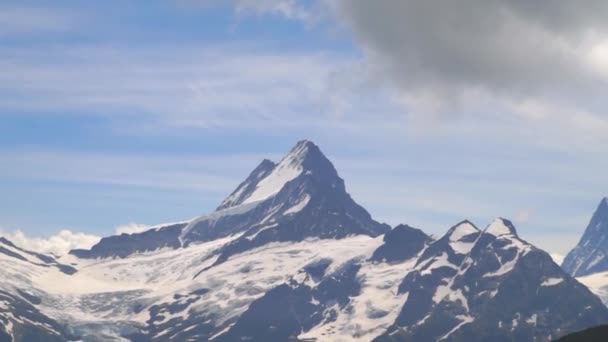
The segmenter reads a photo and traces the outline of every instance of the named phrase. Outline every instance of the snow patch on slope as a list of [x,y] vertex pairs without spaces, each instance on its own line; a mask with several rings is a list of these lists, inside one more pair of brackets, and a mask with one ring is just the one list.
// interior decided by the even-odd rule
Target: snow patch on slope
[[132,234],[141,233],[150,230],[157,230],[161,228],[181,224],[185,224],[190,221],[180,221],[178,222],[174,222],[166,223],[151,225],[135,223],[131,223],[123,225],[117,226],[115,229],[115,234],[119,235],[124,234]]
[[462,321],[446,334],[439,339],[439,341],[445,340],[453,333],[462,327],[463,325],[471,323],[474,321],[474,318],[470,316],[464,315],[457,315],[456,318]]
[[479,230],[472,225],[472,224],[468,222],[464,222],[455,227],[453,231],[451,233],[449,238],[451,242],[460,241],[463,237],[479,232]]
[[299,176],[303,170],[302,162],[308,150],[308,142],[301,142],[286,156],[281,161],[272,171],[269,175],[262,179],[256,186],[255,190],[246,198],[242,202],[243,204],[248,203],[252,203],[265,200],[277,194],[285,185],[285,184]]
[[204,221],[216,221],[223,217],[235,215],[239,215],[244,214],[255,208],[259,204],[256,202],[253,203],[243,204],[232,207],[229,207],[225,209],[215,211],[208,215],[201,216],[190,221],[182,231],[179,238],[181,244],[183,245],[186,237],[195,226]]
[[303,199],[302,199],[296,204],[284,212],[284,215],[293,214],[299,212],[304,209],[310,200],[310,196],[306,193]]
[[401,263],[395,264],[366,262],[362,264],[361,268],[358,273],[362,287],[359,295],[351,298],[350,304],[341,310],[335,309],[338,314],[335,321],[329,323],[323,322],[309,331],[298,336],[299,339],[310,339],[320,341],[370,341],[384,332],[395,320],[398,315],[403,304],[407,299],[408,293],[398,294],[398,288],[401,281],[414,267],[418,256]]
[[498,237],[505,235],[514,235],[514,234],[513,230],[509,227],[507,225],[504,220],[504,219],[500,218],[496,219],[488,226],[484,232],[495,236]]
[[453,251],[459,254],[468,254],[473,247],[476,241],[461,241],[466,237],[472,234],[478,233],[479,231],[476,227],[469,222],[465,221],[454,227],[448,232],[449,236],[449,244]]
[[422,268],[421,275],[429,275],[433,273],[433,270],[443,267],[448,267],[456,269],[457,265],[452,264],[448,259],[448,254],[444,252],[440,255],[438,257],[434,257],[420,268]]
[[575,278],[580,282],[586,286],[596,295],[604,302],[604,304],[608,305],[608,271],[604,272],[596,273],[591,275]]
[[565,280],[562,278],[548,278],[541,283],[541,287],[546,287],[555,286],[563,282]]

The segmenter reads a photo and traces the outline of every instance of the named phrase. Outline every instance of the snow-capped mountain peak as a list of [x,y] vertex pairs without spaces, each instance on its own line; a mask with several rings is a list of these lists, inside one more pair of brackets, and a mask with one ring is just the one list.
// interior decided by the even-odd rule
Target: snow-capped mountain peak
[[318,146],[308,140],[300,140],[278,164],[266,159],[254,170],[244,182],[240,184],[234,192],[219,205],[218,210],[239,205],[259,202],[275,196],[289,182],[303,174],[311,174],[313,173],[328,174],[332,177],[337,177],[337,172],[329,160],[323,155]]
[[[315,154],[324,158],[317,147],[311,142],[305,140],[299,142],[273,169],[268,175],[259,181],[252,193],[242,200],[239,204],[244,204],[258,202],[269,198],[275,195],[284,187],[286,183],[294,179],[304,172],[305,167],[304,164],[306,160]],[[306,171],[311,172],[311,170]]]
[[84,258],[124,257],[134,253],[162,248],[175,248],[186,247],[193,243],[199,243],[238,234],[243,235],[221,252],[220,262],[233,255],[270,242],[289,241],[298,241],[308,238],[343,238],[347,236],[360,234],[372,236],[376,236],[388,231],[390,227],[374,221],[366,210],[356,203],[346,191],[344,182],[339,176],[333,165],[315,144],[307,140],[301,140],[277,163],[264,159],[236,189],[219,206],[214,212],[201,216],[181,225],[175,225],[131,235],[105,238],[89,251],[71,251],[75,255]]
[[465,220],[450,228],[446,234],[451,242],[460,241],[464,237],[473,234],[481,232],[474,224],[467,220]]
[[511,221],[503,218],[496,218],[484,231],[484,233],[493,235],[499,237],[505,235],[518,236],[515,228]]

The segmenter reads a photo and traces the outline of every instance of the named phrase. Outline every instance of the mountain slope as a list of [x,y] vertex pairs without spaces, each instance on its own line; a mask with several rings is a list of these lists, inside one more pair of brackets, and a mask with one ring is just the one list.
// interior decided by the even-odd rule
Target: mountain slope
[[586,286],[604,302],[604,304],[608,305],[608,271],[600,272],[585,276],[576,278],[580,282]]
[[55,342],[75,340],[76,338],[67,333],[63,326],[58,323],[54,320],[43,314],[34,306],[40,300],[34,296],[29,295],[25,292],[21,292],[20,295],[15,295],[0,290],[0,341],[44,341]]
[[598,206],[580,241],[574,249],[568,253],[563,262],[562,267],[573,276],[580,277],[603,271],[608,271],[608,198],[604,198]]
[[55,258],[47,255],[32,252],[18,247],[8,240],[0,236],[0,273],[2,280],[0,284],[0,341],[65,341],[74,339],[66,330],[63,325],[45,314],[37,307],[43,300],[33,292],[28,290],[28,283],[31,275],[30,270],[37,270],[37,272],[55,272],[68,278],[78,272],[75,268],[58,262]]
[[137,253],[149,252],[163,248],[177,248],[181,247],[180,236],[187,223],[176,223],[178,224],[163,225],[140,233],[115,235],[103,238],[89,250],[78,249],[70,251],[70,254],[74,255],[80,258],[89,259],[117,257],[124,258],[130,255]]

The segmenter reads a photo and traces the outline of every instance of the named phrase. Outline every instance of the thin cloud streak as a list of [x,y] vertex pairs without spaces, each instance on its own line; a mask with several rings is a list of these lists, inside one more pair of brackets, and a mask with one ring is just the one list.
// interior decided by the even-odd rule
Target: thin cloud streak
[[[254,124],[273,121],[279,125],[301,120],[300,116],[306,108],[317,108],[324,103],[328,78],[338,62],[335,56],[314,53],[302,55],[247,52],[250,47],[207,49],[172,47],[154,47],[153,51],[134,51],[127,48],[84,48],[70,47],[70,53],[61,47],[51,48],[42,59],[37,51],[23,50],[7,51],[0,56],[0,64],[5,71],[0,77],[0,96],[3,111],[36,112],[65,112],[115,116],[124,115],[139,115],[177,126],[222,126]],[[35,102],[26,100],[35,97]]]

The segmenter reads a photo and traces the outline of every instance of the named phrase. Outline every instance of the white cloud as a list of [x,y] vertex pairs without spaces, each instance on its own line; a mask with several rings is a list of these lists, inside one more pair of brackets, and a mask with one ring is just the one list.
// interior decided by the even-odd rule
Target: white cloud
[[608,125],[607,101],[604,95],[608,88],[607,40],[608,24],[602,19],[608,12],[608,5],[605,1],[585,0],[580,2],[562,1],[536,1],[532,3],[523,1],[432,0],[428,1],[404,0],[372,1],[360,0],[325,1],[334,12],[337,20],[352,32],[355,41],[365,54],[364,60],[374,82],[393,88],[395,101],[408,113],[409,123],[429,122],[432,129],[437,126],[490,125],[507,134],[526,132],[537,137],[526,141],[533,144],[542,143],[567,148],[573,143],[599,146],[606,141],[605,130]]
[[216,6],[223,6],[227,5],[232,6],[238,15],[269,15],[281,17],[291,20],[296,20],[308,24],[317,22],[322,14],[321,9],[322,2],[312,1],[286,0],[226,0],[221,2],[214,0],[183,0],[183,4],[205,8]]
[[94,235],[70,231],[65,229],[60,231],[56,234],[45,238],[43,237],[30,237],[20,230],[12,232],[0,232],[0,234],[16,245],[20,247],[34,252],[59,256],[67,254],[71,250],[81,248],[87,249],[99,242],[100,237]]
[[258,14],[270,14],[282,16],[288,19],[297,20],[308,23],[314,21],[318,14],[311,8],[303,6],[303,2],[294,0],[236,0],[236,6],[237,12],[245,12],[246,13],[252,11]]
[[536,1],[534,5],[522,1],[432,0],[422,2],[414,0],[394,0],[375,2],[361,0],[333,2],[338,15],[352,30],[360,46],[365,49],[372,63],[387,73],[385,75],[406,89],[431,87],[435,91],[446,90],[453,93],[459,93],[461,89],[480,87],[503,93],[528,95],[541,93],[546,89],[563,86],[576,89],[581,83],[596,80],[596,69],[588,63],[588,56],[604,55],[596,50],[604,41],[608,26],[602,18],[608,11],[608,6],[604,1],[587,0],[575,3],[566,0],[554,1]]
[[140,233],[150,229],[152,227],[151,226],[143,224],[131,223],[128,224],[119,226],[115,228],[115,234],[119,235],[122,234],[129,234]]

